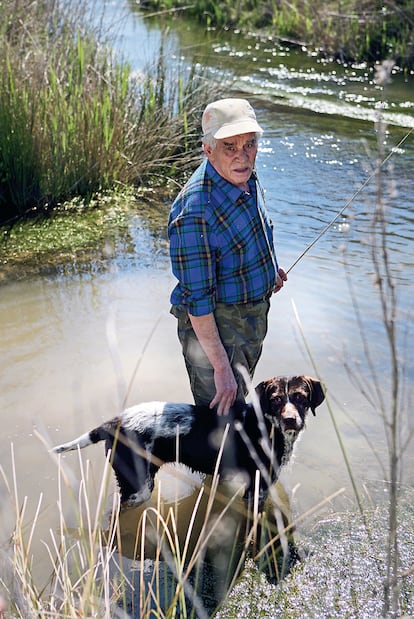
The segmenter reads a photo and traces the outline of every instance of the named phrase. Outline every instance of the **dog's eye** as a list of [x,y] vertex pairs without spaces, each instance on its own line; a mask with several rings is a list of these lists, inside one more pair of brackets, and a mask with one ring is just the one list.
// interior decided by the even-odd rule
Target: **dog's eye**
[[290,401],[297,406],[308,406],[308,402],[307,398],[304,394],[300,393],[294,393],[289,396]]
[[272,404],[281,405],[283,401],[283,397],[279,395],[273,395],[271,399],[272,403]]

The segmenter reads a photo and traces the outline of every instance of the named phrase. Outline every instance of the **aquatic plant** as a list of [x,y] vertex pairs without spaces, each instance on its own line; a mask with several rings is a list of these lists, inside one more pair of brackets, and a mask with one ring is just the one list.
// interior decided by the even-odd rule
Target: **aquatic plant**
[[[245,572],[230,594],[225,605],[216,615],[216,619],[232,619],[261,617],[265,619],[311,619],[317,618],[342,619],[369,619],[395,616],[384,613],[383,583],[386,576],[388,521],[388,508],[386,500],[375,506],[365,503],[363,516],[352,511],[335,512],[322,518],[307,532],[306,539],[302,539],[300,547],[307,558],[296,565],[292,572],[276,587],[272,586],[252,563],[247,563]],[[412,616],[414,612],[414,573],[412,568],[414,559],[411,540],[414,517],[412,488],[402,489],[398,511],[399,517],[398,536],[401,543],[401,567],[399,583],[399,616]]]

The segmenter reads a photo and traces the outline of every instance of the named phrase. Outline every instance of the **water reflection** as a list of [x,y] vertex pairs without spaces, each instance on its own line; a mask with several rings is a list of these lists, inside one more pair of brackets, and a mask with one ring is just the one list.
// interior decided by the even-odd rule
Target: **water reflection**
[[[291,530],[292,518],[288,495],[279,481],[272,489],[272,498],[266,502],[265,515],[259,522],[257,511],[255,515],[248,511],[246,502],[242,497],[244,488],[236,483],[218,483],[217,477],[196,475],[183,466],[167,465],[159,472],[151,499],[139,507],[120,510],[120,535],[118,539],[118,548],[122,555],[134,561],[135,569],[141,571],[145,560],[148,574],[150,559],[153,570],[160,569],[159,563],[174,574],[188,571],[190,581],[212,610],[225,595],[233,579],[238,573],[247,553],[254,558],[270,578],[279,581],[288,570],[288,565],[284,561],[280,539],[285,545],[286,552],[289,539],[292,566],[295,560],[294,551],[294,537]],[[259,547],[265,549],[260,554]]]

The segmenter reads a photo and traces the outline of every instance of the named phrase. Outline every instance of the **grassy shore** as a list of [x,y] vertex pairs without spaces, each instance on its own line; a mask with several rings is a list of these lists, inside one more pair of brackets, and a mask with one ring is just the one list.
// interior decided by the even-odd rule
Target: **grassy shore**
[[11,222],[29,214],[47,214],[57,206],[76,197],[88,200],[98,191],[131,186],[162,186],[194,166],[195,148],[199,138],[199,118],[209,90],[200,68],[184,69],[178,65],[167,71],[162,44],[156,59],[143,75],[133,74],[130,65],[112,51],[108,35],[100,30],[98,17],[86,3],[40,2],[6,0],[1,4],[0,20],[0,223]]
[[165,11],[182,9],[174,14],[179,16],[186,15],[210,27],[238,28],[249,32],[254,31],[282,39],[326,56],[332,56],[344,62],[355,61],[379,62],[385,59],[393,59],[401,68],[414,69],[414,3],[410,0],[379,2],[375,0],[346,0],[325,2],[321,0],[267,0],[263,2],[256,0],[241,0],[236,3],[231,0],[201,0],[191,3],[184,0],[145,0],[140,6],[153,11]]

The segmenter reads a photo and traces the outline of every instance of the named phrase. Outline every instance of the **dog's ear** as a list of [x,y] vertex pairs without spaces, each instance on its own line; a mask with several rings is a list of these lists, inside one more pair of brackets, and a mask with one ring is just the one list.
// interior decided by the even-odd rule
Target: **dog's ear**
[[319,380],[306,376],[305,379],[310,389],[310,407],[312,412],[314,416],[316,415],[315,410],[325,399],[325,389]]
[[268,412],[269,404],[269,399],[267,395],[267,388],[270,381],[263,381],[255,387],[255,391],[259,400],[261,410],[264,416]]

